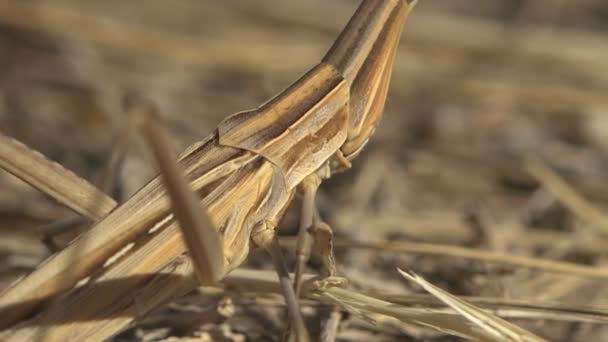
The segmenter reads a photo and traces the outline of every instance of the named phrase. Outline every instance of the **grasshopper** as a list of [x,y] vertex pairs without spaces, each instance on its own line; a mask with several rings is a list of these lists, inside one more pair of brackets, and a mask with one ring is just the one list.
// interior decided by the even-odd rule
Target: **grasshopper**
[[[304,195],[297,256],[295,294],[299,295],[302,270],[309,253],[310,227],[318,221],[314,209],[315,192],[322,180],[348,168],[370,139],[382,116],[394,59],[404,22],[416,0],[364,0],[323,60],[289,87],[256,109],[233,114],[225,119],[209,137],[183,151],[178,163],[217,232],[221,258],[206,264],[208,273],[201,269],[205,263],[194,260],[194,268],[203,284],[212,284],[240,265],[253,248],[263,248],[271,252],[276,263],[280,264],[276,241],[276,226],[298,191]],[[137,316],[145,314],[161,304],[195,289],[198,283],[191,277],[193,266],[186,252],[193,256],[201,253],[181,237],[180,227],[172,211],[171,199],[160,177],[156,177],[123,204],[112,209],[111,200],[106,200],[102,213],[91,213],[73,201],[63,201],[79,213],[97,221],[91,229],[0,295],[0,328],[6,329],[2,338],[18,340],[34,339],[42,332],[51,339],[66,340],[86,339],[101,340],[116,334]],[[68,187],[49,190],[51,196],[61,200],[70,197]],[[325,255],[327,275],[333,274],[332,258]],[[122,250],[121,256],[108,260]],[[85,278],[86,282],[73,287]]]

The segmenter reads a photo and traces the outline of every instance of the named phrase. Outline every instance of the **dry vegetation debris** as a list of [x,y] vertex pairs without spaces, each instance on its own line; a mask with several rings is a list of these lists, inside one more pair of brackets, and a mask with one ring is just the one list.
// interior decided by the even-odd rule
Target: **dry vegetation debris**
[[[304,312],[310,326],[319,332],[330,323],[340,340],[449,340],[444,331],[423,328],[419,324],[449,326],[460,336],[477,332],[452,310],[402,279],[396,269],[412,270],[431,283],[549,340],[574,341],[605,340],[608,334],[607,270],[608,142],[608,4],[599,0],[542,2],[538,0],[508,1],[426,1],[421,1],[407,25],[395,66],[385,119],[368,148],[350,171],[323,185],[319,200],[321,214],[337,233],[336,250],[341,274],[350,281],[347,288],[334,287],[310,295],[318,300],[306,301]],[[177,143],[182,147],[207,135],[225,115],[254,106],[277,92],[318,61],[357,4],[352,1],[284,0],[176,1],[169,6],[164,1],[56,1],[51,3],[3,0],[0,9],[0,129],[89,180],[99,178],[118,128],[112,118],[112,90],[137,88],[156,100]],[[237,273],[224,289],[203,288],[137,321],[115,340],[220,341],[273,340],[282,333],[284,313],[281,298],[265,288],[242,289],[244,281]],[[0,176],[0,280],[3,287],[35,267],[48,254],[36,228],[69,215],[68,211],[4,172]],[[125,199],[156,173],[134,143],[113,193],[118,199]],[[298,215],[290,211],[281,226],[286,248],[292,245]],[[270,268],[270,261],[265,254],[253,253],[246,267]],[[314,272],[320,261],[311,261],[310,268]],[[331,304],[340,304],[343,310],[335,312]]]

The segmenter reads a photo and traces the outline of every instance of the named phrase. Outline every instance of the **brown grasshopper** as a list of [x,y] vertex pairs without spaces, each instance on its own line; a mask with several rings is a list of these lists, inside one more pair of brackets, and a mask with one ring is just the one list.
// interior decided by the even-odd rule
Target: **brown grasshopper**
[[[188,148],[179,158],[179,162],[193,191],[198,195],[220,237],[208,236],[208,248],[220,250],[221,258],[218,264],[193,249],[196,245],[183,240],[171,209],[171,201],[160,178],[154,179],[123,204],[113,209],[111,201],[104,198],[106,209],[93,213],[76,200],[70,201],[69,187],[46,189],[50,195],[97,222],[92,228],[59,253],[51,257],[32,273],[0,294],[0,328],[6,328],[2,338],[18,340],[32,339],[42,332],[51,339],[83,339],[100,340],[111,336],[127,325],[134,317],[145,313],[175,297],[193,290],[198,285],[191,276],[192,266],[185,252],[190,251],[200,281],[206,284],[214,283],[243,262],[252,248],[261,247],[270,251],[277,265],[281,262],[277,250],[276,230],[278,222],[298,190],[304,194],[294,293],[299,294],[303,266],[308,256],[309,229],[315,220],[314,197],[321,180],[350,167],[350,163],[368,142],[382,116],[393,64],[403,24],[416,0],[364,0],[323,60],[288,88],[255,110],[241,112],[226,118],[210,136]],[[107,261],[122,249],[129,249],[113,260]],[[331,257],[325,256],[327,267],[331,270]],[[87,282],[73,289],[76,283],[86,278]],[[37,310],[37,315],[18,325]],[[16,171],[24,168],[7,168],[26,179]],[[283,288],[287,293],[294,290],[288,286]]]

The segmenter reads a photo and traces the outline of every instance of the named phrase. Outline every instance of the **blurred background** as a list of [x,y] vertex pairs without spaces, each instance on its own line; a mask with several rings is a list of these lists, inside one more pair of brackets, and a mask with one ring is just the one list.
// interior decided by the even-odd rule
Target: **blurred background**
[[[456,257],[432,256],[425,252],[403,253],[381,251],[385,241],[442,244],[511,255],[550,259],[606,267],[608,177],[608,3],[600,0],[556,1],[526,0],[420,0],[406,25],[396,61],[384,120],[367,148],[351,169],[324,184],[318,200],[320,211],[342,241],[378,242],[377,248],[350,248],[347,242],[337,250],[340,270],[354,287],[380,293],[411,293],[419,291],[402,281],[394,267],[409,268],[454,294],[535,303],[559,303],[573,310],[595,304],[598,317],[607,312],[605,281]],[[208,135],[226,115],[255,107],[287,86],[320,60],[356,8],[358,0],[224,0],[125,1],[61,0],[50,1],[0,0],[0,129],[91,181],[99,178],[122,125],[119,102],[124,91],[135,90],[155,100],[174,139],[176,152]],[[39,226],[70,215],[69,211],[2,171],[0,175],[0,286],[5,286],[37,265],[48,253],[37,232]],[[551,340],[582,341],[607,339],[605,324],[580,323],[581,319],[556,319],[541,311],[537,317],[511,315],[515,322]],[[346,318],[341,337],[345,340],[378,340],[408,339],[451,340],[441,333],[405,325],[373,325]],[[157,173],[141,143],[132,144],[112,194],[123,201]],[[256,322],[264,307],[241,307],[227,323],[236,336],[269,340],[281,332],[281,323]],[[289,212],[281,226],[284,236],[294,236],[298,212]],[[145,339],[146,332],[164,327],[160,324],[125,333],[124,339]],[[248,266],[268,267],[267,255],[254,253]]]

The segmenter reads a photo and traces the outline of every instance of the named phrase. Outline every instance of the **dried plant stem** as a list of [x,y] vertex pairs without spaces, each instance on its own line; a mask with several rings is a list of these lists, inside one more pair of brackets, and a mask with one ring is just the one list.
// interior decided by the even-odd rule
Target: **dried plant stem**
[[[485,297],[460,297],[501,317],[510,318],[538,320],[547,320],[567,322],[582,322],[600,324],[608,324],[608,308],[599,306],[584,306],[540,301],[536,300],[517,300],[505,298]],[[280,306],[284,304],[280,298],[269,298],[265,301],[260,300],[260,295],[272,293],[281,295],[281,288],[266,282],[273,276],[269,271],[264,271],[245,269],[238,269],[227,276],[223,281],[224,289],[213,287],[200,288],[201,296],[205,297],[238,294],[235,304],[240,305],[254,305],[259,304]],[[413,294],[382,293],[375,291],[360,291],[361,294],[408,308],[424,308],[430,312],[449,314],[455,313],[450,309],[442,307],[441,302],[431,295]],[[310,282],[314,277],[311,273],[303,276],[305,282]],[[302,305],[316,305],[312,302],[304,300]]]
[[[100,190],[107,194],[112,194],[116,186],[118,177],[132,138],[134,127],[134,120],[128,120],[126,127],[119,132],[116,139],[112,145],[107,163],[101,174],[96,182]],[[60,250],[65,246],[60,246],[54,241],[54,237],[79,227],[88,221],[79,216],[72,215],[38,228],[39,233],[43,242],[52,253]]]
[[530,332],[487,312],[464,300],[452,295],[433,285],[421,277],[411,272],[408,273],[398,269],[399,273],[405,278],[415,283],[444,303],[449,306],[475,325],[482,329],[490,341],[516,341],[541,342],[545,340],[535,335]]
[[[461,247],[437,244],[423,243],[416,243],[389,241],[365,241],[367,242],[354,241],[334,240],[334,247],[344,249],[364,249],[377,251],[422,254],[449,257],[456,257],[529,268],[548,272],[552,272],[572,276],[577,276],[600,279],[608,279],[608,270],[594,267],[565,262],[546,260],[522,256],[516,256]],[[285,238],[282,242],[289,246],[293,246],[296,242],[292,239]]]
[[336,341],[337,336],[340,323],[342,318],[342,314],[341,310],[337,307],[333,307],[330,312],[327,320],[324,324],[320,339],[323,342],[332,342]]
[[58,220],[42,226],[38,227],[38,232],[40,235],[42,241],[50,252],[55,253],[63,248],[54,241],[54,237],[67,231],[74,229],[83,224],[83,219],[79,216],[73,216],[73,215]]
[[608,234],[608,217],[601,211],[588,201],[581,195],[561,177],[538,159],[530,157],[525,162],[526,169],[562,203],[575,215],[582,221],[590,223],[593,228],[600,229],[603,234]]
[[0,167],[26,182],[35,188],[48,195],[84,217],[96,221],[106,216],[118,204],[113,199],[85,180],[77,176],[57,163],[51,161],[38,152],[31,149],[17,141],[0,133]]
[[[161,170],[161,174],[172,204],[172,211],[179,222],[180,227],[197,275],[202,284],[209,285],[216,283],[224,276],[223,263],[223,256],[221,238],[208,215],[206,208],[201,208],[198,199],[184,177],[185,173],[180,169],[171,151],[170,142],[155,110],[148,103],[127,103],[127,111],[134,111],[141,116],[142,128],[141,130]],[[130,99],[135,102],[139,99]]]

